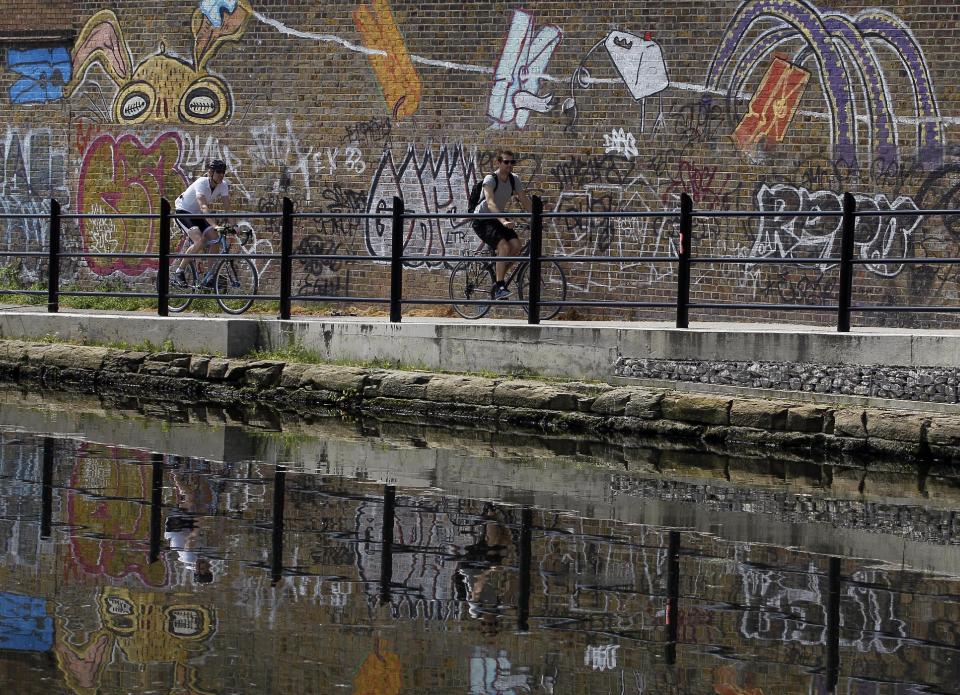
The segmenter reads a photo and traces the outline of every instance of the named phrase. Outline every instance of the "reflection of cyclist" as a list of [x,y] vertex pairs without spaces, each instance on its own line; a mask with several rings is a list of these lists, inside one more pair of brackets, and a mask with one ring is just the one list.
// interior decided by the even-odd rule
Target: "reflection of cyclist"
[[201,546],[200,531],[200,515],[210,512],[212,506],[216,504],[214,494],[206,475],[178,472],[170,474],[177,492],[178,502],[177,506],[171,510],[165,525],[165,539],[169,541],[169,548],[177,552],[179,560],[184,567],[193,571],[194,583],[208,583],[213,581],[213,574],[210,560],[199,552]]
[[455,596],[467,602],[470,616],[476,618],[492,619],[501,613],[502,597],[497,574],[513,541],[511,533],[508,527],[495,518],[494,509],[487,509],[484,514],[485,520],[482,526],[482,535],[476,543],[465,547],[454,581]]
[[[496,159],[498,166],[497,171],[486,176],[483,182],[483,195],[474,213],[504,213],[511,199],[515,197],[527,212],[531,212],[532,204],[519,178],[512,172],[516,157],[511,150],[499,150]],[[515,222],[507,218],[487,218],[474,221],[474,228],[478,236],[500,256],[519,256],[522,246],[515,231]],[[505,287],[504,278],[513,262],[496,262],[496,283],[492,291],[493,299],[504,299],[510,296],[510,291]]]
[[[176,220],[177,224],[188,236],[192,243],[186,250],[185,254],[197,254],[202,252],[208,243],[217,239],[216,225],[202,215],[210,214],[212,204],[218,200],[226,201],[229,194],[229,183],[225,180],[226,164],[222,160],[216,159],[209,162],[207,174],[194,181],[175,201],[176,214],[191,215],[190,218]],[[175,281],[182,285],[188,284],[183,265],[186,259],[180,258],[175,273]]]

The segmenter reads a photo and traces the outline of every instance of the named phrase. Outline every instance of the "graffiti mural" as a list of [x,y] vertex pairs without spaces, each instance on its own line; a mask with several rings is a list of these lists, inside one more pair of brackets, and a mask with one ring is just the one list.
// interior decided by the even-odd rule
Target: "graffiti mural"
[[[589,59],[598,48],[604,47],[617,73],[641,109],[640,132],[645,130],[645,105],[647,97],[660,95],[670,84],[666,65],[660,45],[653,40],[649,31],[642,38],[623,31],[612,31],[587,52],[570,79],[570,95],[563,104],[563,110],[569,119],[568,129],[573,129],[577,123],[579,112],[576,92],[577,88],[586,88],[597,82],[607,82],[611,80],[599,80],[592,77],[587,66]],[[658,100],[659,109],[654,131],[661,132],[664,126],[662,101]]]
[[[553,207],[553,212],[608,213],[623,211],[642,212],[658,212],[675,209],[677,204],[672,195],[662,198],[657,189],[658,178],[651,181],[640,170],[639,162],[628,154],[613,152],[601,156],[583,157],[572,156],[550,170],[551,183],[561,192]],[[647,217],[551,218],[546,222],[547,244],[552,254],[576,256],[663,256],[676,253],[672,219]],[[629,275],[629,285],[654,283],[672,272],[670,266],[640,261],[628,261],[623,263],[579,263],[568,275],[568,285],[575,290],[585,291],[621,289]]]
[[220,28],[223,24],[226,15],[227,19],[236,9],[239,0],[200,0],[199,9],[214,28]]
[[[943,161],[944,131],[927,63],[922,50],[907,25],[895,15],[878,9],[864,10],[852,17],[838,13],[823,13],[807,0],[748,0],[741,5],[728,25],[708,71],[705,87],[708,91],[722,91],[732,100],[739,96],[753,71],[764,64],[766,57],[774,51],[796,46],[794,65],[802,67],[809,62],[816,65],[816,72],[829,109],[830,144],[833,158],[856,170],[862,165],[858,150],[858,128],[860,117],[864,118],[867,127],[868,161],[896,162],[901,158],[899,138],[888,80],[874,46],[882,47],[895,54],[910,79],[916,119],[916,156],[927,168],[936,169]],[[756,23],[764,22],[764,28],[772,20],[773,28],[766,28],[749,45],[743,46]]]
[[780,56],[775,56],[749,104],[748,112],[738,126],[732,136],[735,143],[741,150],[748,153],[758,149],[770,149],[777,143],[782,142],[789,124],[796,110],[810,75],[806,70],[790,63]]
[[7,66],[9,70],[20,77],[9,89],[10,102],[20,105],[56,101],[62,99],[64,87],[71,80],[72,68],[69,51],[65,46],[20,49],[10,48],[7,52]]
[[628,132],[623,128],[619,129],[614,129],[608,134],[604,134],[604,150],[607,154],[612,153],[621,154],[630,159],[639,155],[636,139],[632,132]]
[[[55,198],[67,207],[71,199],[69,191],[65,188],[67,152],[51,129],[43,128],[23,130],[7,127],[0,144],[0,167],[0,213],[18,215],[48,214],[50,198]],[[44,250],[47,241],[48,227],[46,219],[5,219],[0,226],[0,250],[7,252]],[[17,267],[19,278],[30,282],[41,277],[41,258],[3,258],[3,266]]]
[[562,30],[557,25],[547,25],[534,31],[534,15],[521,10],[515,10],[496,70],[487,110],[487,114],[495,126],[503,127],[514,123],[519,130],[525,127],[531,111],[545,113],[553,108],[553,93],[539,94],[541,79],[553,53],[563,38]]
[[[109,134],[100,135],[87,149],[80,170],[77,197],[77,210],[84,214],[148,213],[158,214],[161,196],[173,201],[186,187],[188,180],[181,168],[182,141],[177,133],[168,131],[146,146],[136,136],[128,134],[117,138]],[[105,219],[84,219],[79,222],[84,251],[106,253],[156,253],[159,228],[159,220]],[[100,276],[119,275],[134,278],[157,267],[156,259],[87,257],[87,265],[93,273]]]
[[361,4],[354,12],[353,16],[356,27],[363,38],[365,46],[385,54],[368,53],[368,58],[379,83],[388,108],[395,118],[414,115],[419,107],[422,90],[421,82],[408,52],[393,15],[388,0],[373,0],[372,4]]
[[96,605],[100,626],[97,630],[85,631],[58,616],[56,627],[57,641],[53,649],[58,666],[67,684],[76,692],[97,692],[102,686],[105,672],[134,663],[142,668],[148,665],[174,664],[174,692],[186,692],[202,695],[213,692],[199,685],[199,671],[194,662],[206,643],[217,633],[217,619],[213,609],[200,604],[176,602],[174,598],[158,593],[142,593],[119,587],[104,587],[97,592]]
[[[758,233],[750,253],[751,257],[804,258],[835,258],[840,254],[841,218],[797,215],[792,212],[838,212],[842,210],[842,195],[826,190],[814,191],[787,185],[769,185],[763,184],[756,195],[758,210],[769,212],[784,211],[782,215],[761,218]],[[855,194],[858,211],[890,213],[856,218],[855,257],[864,260],[887,258],[904,258],[912,255],[913,237],[923,220],[914,201],[905,195],[890,201],[885,194]],[[874,274],[885,277],[894,277],[902,271],[903,264],[869,263],[864,266]],[[830,268],[833,264],[826,263],[817,267],[823,270]]]
[[150,497],[151,475],[149,466],[137,465],[127,460],[131,454],[145,461],[147,454],[97,445],[86,445],[72,472],[67,500],[67,523],[86,529],[86,533],[73,535],[70,539],[70,563],[76,574],[118,578],[134,576],[147,586],[162,586],[168,578],[167,560],[151,563],[149,553],[150,525],[150,509],[141,501]]
[[[301,264],[301,269],[297,274],[298,283],[295,294],[305,296],[347,296],[350,282],[350,271],[342,261],[326,259],[305,259]],[[295,251],[295,255],[334,255],[346,253],[337,241],[322,234],[311,234],[303,237]]]
[[221,79],[209,73],[205,67],[224,42],[237,40],[244,34],[251,11],[246,0],[237,0],[234,11],[219,14],[222,20],[216,27],[199,7],[194,13],[191,24],[194,41],[192,63],[168,52],[162,41],[157,53],[144,59],[134,68],[131,52],[116,14],[111,10],[100,10],[88,20],[77,39],[73,53],[73,80],[69,86],[69,94],[73,95],[86,80],[88,72],[95,65],[99,65],[118,88],[111,107],[101,106],[103,120],[129,125],[147,122],[213,124],[228,120],[232,111],[232,99],[228,85]]
[[[390,150],[385,151],[372,181],[365,211],[372,213],[390,212],[394,195],[403,198],[407,212],[453,213],[463,212],[467,205],[470,188],[478,177],[474,161],[465,157],[462,147],[441,147],[436,155],[428,148],[418,155],[415,147],[411,145],[398,165]],[[415,219],[408,222],[404,237],[404,251],[406,255],[440,256],[471,252],[478,244],[478,239],[466,219]],[[389,257],[391,245],[390,221],[382,219],[367,220],[366,235],[367,248],[371,255]]]

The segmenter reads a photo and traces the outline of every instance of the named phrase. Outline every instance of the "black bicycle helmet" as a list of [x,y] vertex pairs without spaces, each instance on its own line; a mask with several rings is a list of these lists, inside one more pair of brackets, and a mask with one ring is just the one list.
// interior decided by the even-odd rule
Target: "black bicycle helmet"
[[212,172],[226,172],[227,167],[225,162],[220,159],[215,159],[210,161],[208,166],[208,170]]

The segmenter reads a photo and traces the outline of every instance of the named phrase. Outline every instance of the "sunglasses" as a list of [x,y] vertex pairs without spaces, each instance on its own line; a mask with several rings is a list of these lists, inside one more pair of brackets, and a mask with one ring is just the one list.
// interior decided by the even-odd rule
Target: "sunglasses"
[[513,165],[515,164],[515,160],[501,160],[502,163],[508,165]]

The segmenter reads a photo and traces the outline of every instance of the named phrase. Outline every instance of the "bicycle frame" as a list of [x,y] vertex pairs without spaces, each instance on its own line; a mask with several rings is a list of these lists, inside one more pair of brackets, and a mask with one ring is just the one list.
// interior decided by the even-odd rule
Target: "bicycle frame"
[[[243,254],[233,252],[229,233],[238,235],[238,231],[233,228],[218,230],[217,238],[206,242],[204,251],[219,247],[220,251],[212,254],[205,254],[212,262],[206,272],[201,275],[197,263],[201,259],[193,257],[193,254],[181,256],[187,260],[187,282],[190,296],[174,296],[168,304],[169,311],[177,312],[186,310],[197,294],[214,294],[217,302],[224,311],[233,314],[243,313],[251,306],[254,300],[251,296],[257,293],[259,282],[259,275],[253,262]],[[188,234],[182,231],[181,247],[187,241],[191,241]],[[237,238],[237,246],[243,250],[243,243]]]

